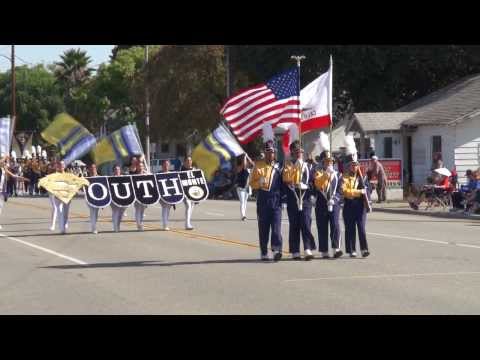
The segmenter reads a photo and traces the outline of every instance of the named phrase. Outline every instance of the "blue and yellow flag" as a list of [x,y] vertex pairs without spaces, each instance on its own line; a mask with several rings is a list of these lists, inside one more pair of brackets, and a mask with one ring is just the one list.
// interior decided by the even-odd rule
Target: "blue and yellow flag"
[[131,125],[127,125],[109,135],[98,142],[92,153],[94,160],[97,165],[100,165],[107,162],[116,161],[120,162],[127,157],[143,155],[142,147],[140,143],[137,128]]
[[96,142],[95,136],[94,136],[81,124],[69,115],[65,113],[61,113],[55,117],[53,121],[40,135],[49,143],[58,146],[60,152],[66,165],[70,164],[73,161],[81,158],[85,155],[92,149]]
[[192,154],[192,161],[195,162],[197,167],[203,170],[206,180],[211,181],[216,170],[230,162],[233,157],[236,157],[244,153],[244,151],[233,136],[221,125],[217,129],[212,132],[206,139],[196,146]]

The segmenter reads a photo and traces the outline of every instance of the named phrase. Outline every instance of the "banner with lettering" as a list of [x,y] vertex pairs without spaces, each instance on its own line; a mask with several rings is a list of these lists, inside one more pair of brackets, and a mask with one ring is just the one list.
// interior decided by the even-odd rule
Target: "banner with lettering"
[[160,201],[171,205],[179,203],[186,197],[195,202],[199,202],[207,199],[209,194],[207,184],[202,170],[192,170],[190,171],[169,172],[161,173],[140,175],[106,176],[88,177],[89,185],[84,187],[85,198],[89,206],[97,208],[102,208],[108,206],[112,202],[116,205],[122,207],[127,207],[131,205],[136,201],[144,205],[153,205]]

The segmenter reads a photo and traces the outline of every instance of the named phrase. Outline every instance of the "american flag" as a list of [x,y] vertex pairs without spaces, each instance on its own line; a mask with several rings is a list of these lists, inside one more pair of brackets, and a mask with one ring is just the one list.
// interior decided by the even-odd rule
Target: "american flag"
[[298,123],[300,120],[299,81],[299,72],[297,66],[272,78],[265,83],[260,84],[242,91],[227,100],[227,101],[220,111],[238,139],[240,143],[245,144],[255,139],[261,132],[262,126],[264,122],[269,122],[273,128],[282,123]]

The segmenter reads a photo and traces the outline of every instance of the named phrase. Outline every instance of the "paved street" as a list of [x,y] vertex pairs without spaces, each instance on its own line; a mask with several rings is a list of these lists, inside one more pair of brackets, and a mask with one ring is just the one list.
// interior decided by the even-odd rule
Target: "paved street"
[[[63,236],[48,230],[50,211],[48,198],[13,198],[7,202],[0,220],[3,227],[0,231],[0,314],[480,314],[480,221],[476,219],[450,219],[416,215],[375,212],[369,215],[367,229],[371,256],[367,258],[328,260],[316,259],[310,262],[285,260],[278,263],[259,262],[255,202],[248,203],[247,222],[239,221],[239,203],[231,201],[206,201],[195,208],[193,218],[194,231],[183,231],[183,204],[178,205],[173,215],[170,232],[160,231],[160,206],[149,207],[146,213],[146,232],[137,232],[133,221],[134,209],[129,208],[120,233],[112,233],[110,208],[101,211],[100,235],[89,234],[88,210],[83,199],[75,199],[71,208],[69,233]],[[283,229],[284,251],[288,251],[288,222],[284,211]]]

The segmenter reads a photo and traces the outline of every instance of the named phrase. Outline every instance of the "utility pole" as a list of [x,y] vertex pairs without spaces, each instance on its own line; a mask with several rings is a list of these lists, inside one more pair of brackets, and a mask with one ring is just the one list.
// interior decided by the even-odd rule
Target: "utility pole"
[[230,47],[229,45],[225,45],[225,58],[226,78],[226,97],[229,98],[231,93],[230,82]]
[[146,128],[146,152],[145,156],[146,156],[147,167],[149,170],[150,166],[150,106],[149,97],[148,78],[147,74],[148,68],[147,70],[148,62],[148,45],[145,45],[145,80],[146,114],[146,118],[145,122]]
[[15,45],[12,45],[11,48],[11,102],[12,130],[12,137],[15,130],[16,120],[16,87],[15,66]]

